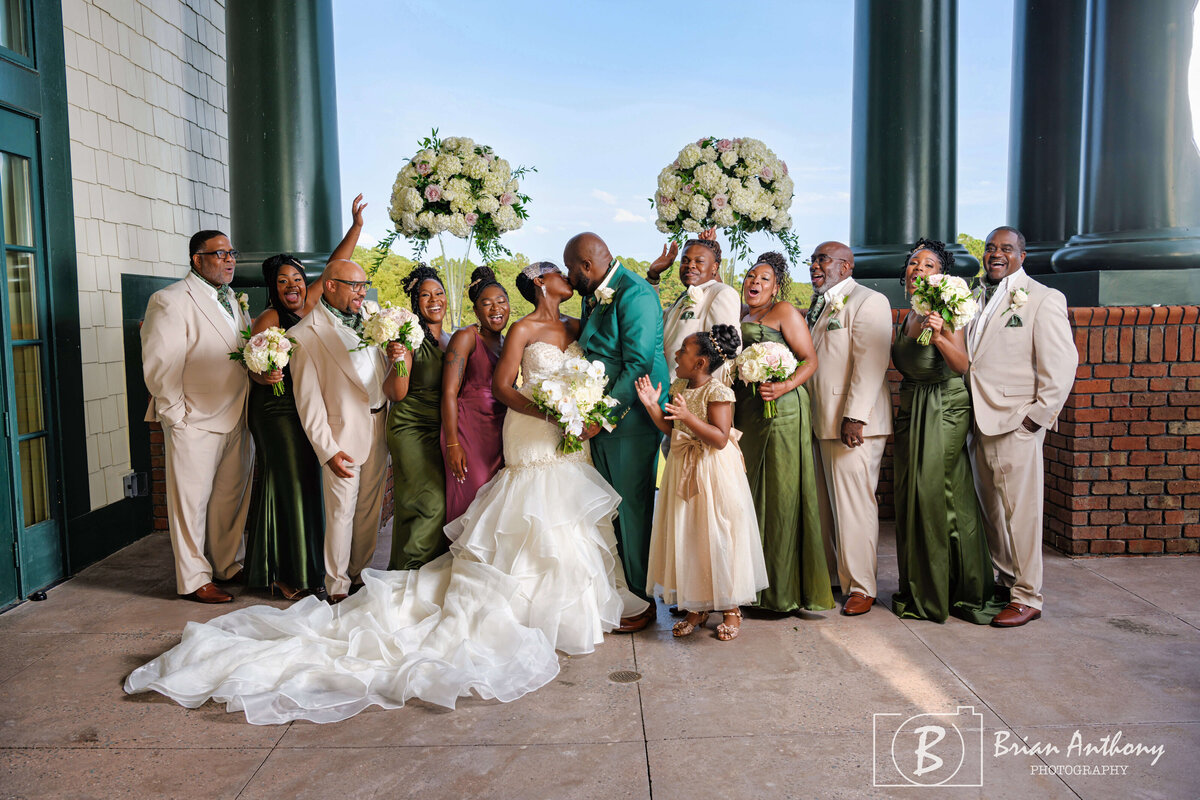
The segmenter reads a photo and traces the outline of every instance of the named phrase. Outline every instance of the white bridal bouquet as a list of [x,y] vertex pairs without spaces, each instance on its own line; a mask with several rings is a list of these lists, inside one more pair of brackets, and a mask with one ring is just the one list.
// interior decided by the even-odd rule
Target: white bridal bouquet
[[[780,381],[788,379],[801,364],[787,346],[781,343],[768,341],[755,344],[745,349],[734,361],[738,376],[744,383],[757,385],[769,381]],[[774,418],[777,414],[776,401],[772,400],[764,403],[764,418]]]
[[[250,373],[261,374],[286,367],[290,360],[290,353],[295,344],[295,340],[287,335],[284,329],[277,327],[271,327],[254,335],[248,327],[241,334],[246,343],[242,348],[229,353],[229,359],[243,363]],[[273,395],[282,397],[286,392],[285,384],[281,381],[272,385]]]
[[[915,279],[911,305],[914,311],[926,316],[934,312],[939,314],[952,331],[963,329],[978,312],[978,304],[972,296],[971,289],[963,278],[937,273],[926,276],[920,276]],[[932,333],[931,329],[924,329],[918,339],[919,344],[926,346],[930,343]]]
[[[491,148],[464,137],[440,138],[435,128],[430,136],[420,141],[418,151],[399,172],[394,184],[389,213],[395,229],[376,247],[380,251],[372,265],[372,273],[378,268],[398,235],[411,240],[418,260],[425,253],[430,239],[437,238],[442,251],[442,265],[446,278],[447,298],[452,324],[457,328],[461,323],[463,285],[471,267],[468,261],[472,245],[476,245],[485,264],[512,253],[500,243],[501,234],[521,228],[528,215],[526,209],[530,197],[520,192],[520,178],[536,169],[522,166],[513,168],[508,161],[497,156]],[[447,260],[441,236],[444,232],[467,241],[467,249],[462,261]]]
[[[387,302],[380,307],[364,307],[362,315],[362,324],[359,334],[361,344],[355,350],[373,346],[385,349],[392,341],[399,341],[409,352],[414,352],[421,347],[425,337],[419,317],[410,310],[396,307]],[[396,361],[396,371],[399,376],[409,375],[403,360]]]
[[732,263],[748,253],[747,235],[761,230],[778,239],[794,261],[800,258],[798,239],[791,231],[792,221],[789,213],[794,187],[785,163],[761,141],[753,138],[723,139],[705,137],[684,147],[673,162],[659,173],[656,195],[649,201],[658,211],[657,229],[677,240],[713,227],[723,228],[733,248],[726,283],[732,276]]
[[612,409],[618,401],[604,393],[608,378],[603,364],[598,361],[589,362],[581,358],[570,358],[565,361],[561,368],[533,386],[532,397],[538,409],[557,419],[564,432],[557,450],[566,454],[579,452],[583,445],[581,437],[585,429],[594,424],[599,424],[610,430],[617,420]]

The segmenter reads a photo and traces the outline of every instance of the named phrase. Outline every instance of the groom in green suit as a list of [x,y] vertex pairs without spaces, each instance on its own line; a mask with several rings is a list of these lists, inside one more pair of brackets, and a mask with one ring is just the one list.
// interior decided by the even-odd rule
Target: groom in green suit
[[603,363],[609,378],[607,392],[619,402],[614,410],[620,420],[614,430],[595,433],[590,450],[595,467],[622,497],[615,526],[617,543],[629,589],[649,604],[644,612],[623,619],[618,632],[633,632],[645,628],[656,616],[655,604],[646,589],[648,556],[654,507],[656,457],[662,436],[637,398],[634,380],[647,374],[652,384],[667,387],[669,379],[663,348],[662,308],[659,296],[645,280],[619,263],[599,236],[583,232],[569,240],[563,255],[570,283],[584,299],[580,343],[588,358]]

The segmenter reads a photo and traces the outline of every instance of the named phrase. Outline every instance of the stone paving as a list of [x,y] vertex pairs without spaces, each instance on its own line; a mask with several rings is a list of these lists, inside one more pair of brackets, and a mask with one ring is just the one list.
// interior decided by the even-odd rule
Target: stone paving
[[[1190,557],[1072,559],[1046,552],[1046,616],[1019,630],[998,630],[951,620],[944,625],[899,620],[884,606],[855,619],[832,612],[781,617],[748,616],[740,639],[722,644],[711,633],[673,641],[666,610],[652,629],[632,636],[610,636],[593,655],[562,659],[562,672],[549,686],[512,704],[465,699],[453,713],[418,702],[394,711],[371,710],[340,724],[257,727],[211,703],[190,711],[152,693],[127,698],[120,687],[127,672],[176,643],[186,621],[202,621],[250,602],[284,603],[242,590],[232,606],[210,607],[175,599],[168,539],[153,534],[51,590],[45,602],[27,603],[0,616],[0,797],[269,798],[743,798],[972,797],[995,798],[1196,798],[1200,792],[1200,603],[1200,558]],[[983,783],[969,788],[882,787],[873,780],[899,780],[898,764],[915,774],[911,746],[892,763],[890,748],[896,725],[915,713],[953,714],[961,706],[981,715],[982,742],[961,724],[967,755],[951,782]],[[880,559],[881,595],[887,599],[897,588],[896,562],[890,528],[884,530]],[[1080,744],[1163,746],[1162,754],[1076,753],[1070,749],[1076,730]],[[609,679],[623,669],[642,675],[630,684]],[[946,765],[915,777],[923,783],[952,770]],[[385,562],[389,542],[382,539],[377,563]],[[1027,736],[1026,753],[1007,747]]]

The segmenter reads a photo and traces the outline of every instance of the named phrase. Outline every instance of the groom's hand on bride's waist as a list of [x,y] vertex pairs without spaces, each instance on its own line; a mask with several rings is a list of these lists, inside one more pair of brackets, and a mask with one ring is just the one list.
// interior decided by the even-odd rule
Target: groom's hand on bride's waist
[[585,441],[597,435],[603,428],[599,423],[595,423],[585,428],[581,439]]

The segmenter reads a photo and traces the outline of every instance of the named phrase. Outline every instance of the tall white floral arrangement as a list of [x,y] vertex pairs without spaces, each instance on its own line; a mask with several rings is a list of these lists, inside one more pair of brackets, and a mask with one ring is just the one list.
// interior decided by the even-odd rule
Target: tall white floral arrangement
[[795,188],[785,163],[761,141],[753,138],[721,139],[705,137],[684,147],[673,162],[659,173],[656,195],[649,201],[657,211],[657,228],[677,241],[712,227],[721,228],[731,243],[730,257],[722,267],[722,277],[728,283],[732,281],[735,263],[749,254],[747,238],[750,233],[765,232],[778,239],[793,261],[800,260],[799,242],[791,230],[792,220],[789,212]]
[[[503,234],[520,228],[528,217],[526,207],[531,199],[520,191],[520,179],[535,168],[522,166],[513,168],[508,161],[497,156],[491,147],[464,137],[440,138],[435,128],[431,135],[418,143],[419,150],[398,173],[393,189],[389,214],[395,229],[376,247],[380,251],[373,263],[372,272],[381,264],[397,236],[411,240],[418,261],[425,255],[430,240],[436,238],[441,250],[451,324],[458,328],[462,319],[462,296],[470,268],[469,256],[474,245],[485,264],[512,253],[499,240]],[[446,259],[443,233],[466,240],[466,253],[461,261]]]

